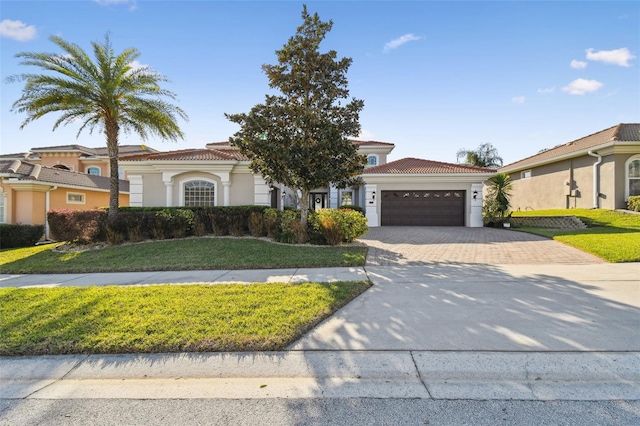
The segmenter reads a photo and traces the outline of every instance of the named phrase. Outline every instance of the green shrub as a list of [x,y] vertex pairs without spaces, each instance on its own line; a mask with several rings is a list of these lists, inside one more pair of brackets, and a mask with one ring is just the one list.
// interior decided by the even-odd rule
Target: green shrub
[[630,196],[627,203],[628,209],[632,211],[640,212],[640,195],[636,196]]
[[368,231],[367,222],[366,218],[360,213],[354,210],[348,209],[321,209],[314,214],[310,216],[310,225],[323,236],[328,244],[332,245],[336,245],[342,242],[351,242],[363,235]]
[[98,210],[52,210],[47,213],[47,217],[52,237],[59,241],[63,241],[74,242],[82,244],[104,241],[106,240],[107,211],[103,209]]
[[255,237],[260,237],[264,236],[265,230],[265,222],[263,217],[263,213],[259,212],[251,212],[249,218],[249,230],[251,235]]
[[32,246],[42,238],[44,234],[44,225],[5,224],[0,224],[0,249]]
[[270,208],[265,210],[263,215],[265,228],[267,233],[268,238],[278,240],[280,235],[281,229],[281,219],[282,215],[280,211],[276,209]]
[[295,221],[299,221],[299,212],[296,210],[284,210],[281,215],[280,228],[280,234],[277,240],[284,243],[292,244],[297,242],[297,238],[294,233],[293,224]]

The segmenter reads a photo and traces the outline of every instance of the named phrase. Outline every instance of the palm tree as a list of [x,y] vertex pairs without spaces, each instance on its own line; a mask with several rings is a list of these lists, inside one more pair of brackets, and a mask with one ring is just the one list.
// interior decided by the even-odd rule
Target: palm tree
[[460,149],[457,153],[457,159],[458,163],[462,157],[464,159],[464,163],[473,166],[487,168],[498,168],[503,166],[503,159],[499,155],[497,150],[491,143],[483,143],[475,150]]
[[162,97],[176,98],[175,94],[160,87],[159,83],[168,81],[165,77],[147,67],[136,67],[134,61],[141,55],[136,48],[128,48],[116,56],[107,33],[104,43],[92,42],[95,62],[76,44],[68,42],[57,36],[50,36],[50,40],[63,50],[65,54],[24,52],[15,55],[23,59],[20,65],[35,66],[51,73],[37,74],[26,73],[9,77],[8,82],[25,82],[21,97],[12,105],[12,111],[28,114],[20,129],[31,122],[50,113],[61,113],[53,127],[55,131],[59,125],[81,122],[76,138],[86,129],[91,133],[97,128],[105,134],[110,164],[110,182],[109,221],[117,216],[119,193],[118,148],[120,131],[137,133],[143,141],[153,134],[163,139],[176,140],[184,136],[176,122],[177,117],[189,120],[183,109],[164,101]]
[[488,180],[487,185],[488,189],[484,204],[485,215],[490,218],[499,218],[500,220],[504,220],[510,208],[510,199],[512,188],[512,182],[509,175],[505,173],[497,173]]

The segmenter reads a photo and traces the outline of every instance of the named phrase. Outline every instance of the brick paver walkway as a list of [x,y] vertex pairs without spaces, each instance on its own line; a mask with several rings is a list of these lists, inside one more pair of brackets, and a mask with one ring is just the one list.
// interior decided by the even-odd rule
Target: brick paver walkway
[[407,265],[439,262],[458,263],[503,264],[574,264],[603,263],[601,259],[579,250],[549,239],[517,231],[488,228],[442,227],[375,227],[359,240],[369,245],[366,265]]

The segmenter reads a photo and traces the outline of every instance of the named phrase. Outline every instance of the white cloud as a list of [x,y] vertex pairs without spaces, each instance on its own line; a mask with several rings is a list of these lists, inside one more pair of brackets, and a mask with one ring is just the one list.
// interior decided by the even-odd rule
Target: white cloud
[[586,50],[586,59],[593,61],[599,61],[610,64],[613,64],[626,67],[630,67],[629,61],[636,57],[630,52],[628,48],[623,48],[607,51],[600,51],[594,52],[594,49],[591,48]]
[[556,87],[554,85],[553,87],[538,89],[537,92],[543,94],[551,93],[555,92]]
[[583,69],[587,67],[588,63],[584,61],[572,60],[570,64],[571,68],[578,69]]
[[375,136],[373,133],[368,131],[362,128],[360,134],[357,139],[364,140],[372,140]]
[[137,9],[137,0],[94,0],[94,2],[101,6],[122,5],[129,5],[129,10],[133,10],[132,11]]
[[523,96],[519,96],[511,98],[511,101],[515,104],[521,104],[525,103],[526,98]]
[[562,88],[563,91],[573,95],[583,95],[587,93],[594,92],[600,89],[604,84],[596,80],[588,80],[580,78],[573,81],[566,86]]
[[413,41],[421,40],[423,38],[413,35],[415,34],[406,34],[389,42],[385,44],[383,52],[387,52],[391,50],[395,49],[402,45],[407,43]]
[[37,32],[36,27],[32,25],[28,25],[18,20],[16,21],[5,19],[0,22],[0,36],[13,39],[19,41],[27,41],[32,39],[37,36]]

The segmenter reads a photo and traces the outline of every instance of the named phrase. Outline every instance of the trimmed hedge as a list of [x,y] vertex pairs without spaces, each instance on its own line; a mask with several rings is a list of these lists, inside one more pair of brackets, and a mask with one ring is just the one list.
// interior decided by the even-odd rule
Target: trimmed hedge
[[5,224],[0,224],[0,249],[34,246],[44,235],[45,229],[44,225]]
[[640,195],[638,196],[630,196],[627,203],[628,209],[632,211],[640,212]]
[[98,210],[52,210],[47,213],[47,219],[49,224],[51,237],[55,240],[75,242],[83,244],[101,241],[104,241],[106,237],[106,228],[107,212],[103,209]]
[[52,234],[56,240],[80,243],[90,243],[107,241],[111,244],[118,244],[128,241],[135,242],[151,239],[167,239],[191,236],[215,235],[222,236],[228,235],[237,236],[252,235],[258,237],[266,235],[275,240],[287,243],[339,244],[343,242],[350,242],[367,232],[366,219],[359,209],[351,207],[338,209],[323,209],[317,212],[310,212],[308,229],[304,227],[300,221],[300,210],[286,209],[282,211],[264,206],[230,206],[221,207],[122,207],[114,220],[108,222],[107,209],[93,210],[65,210],[49,211],[48,216]]

